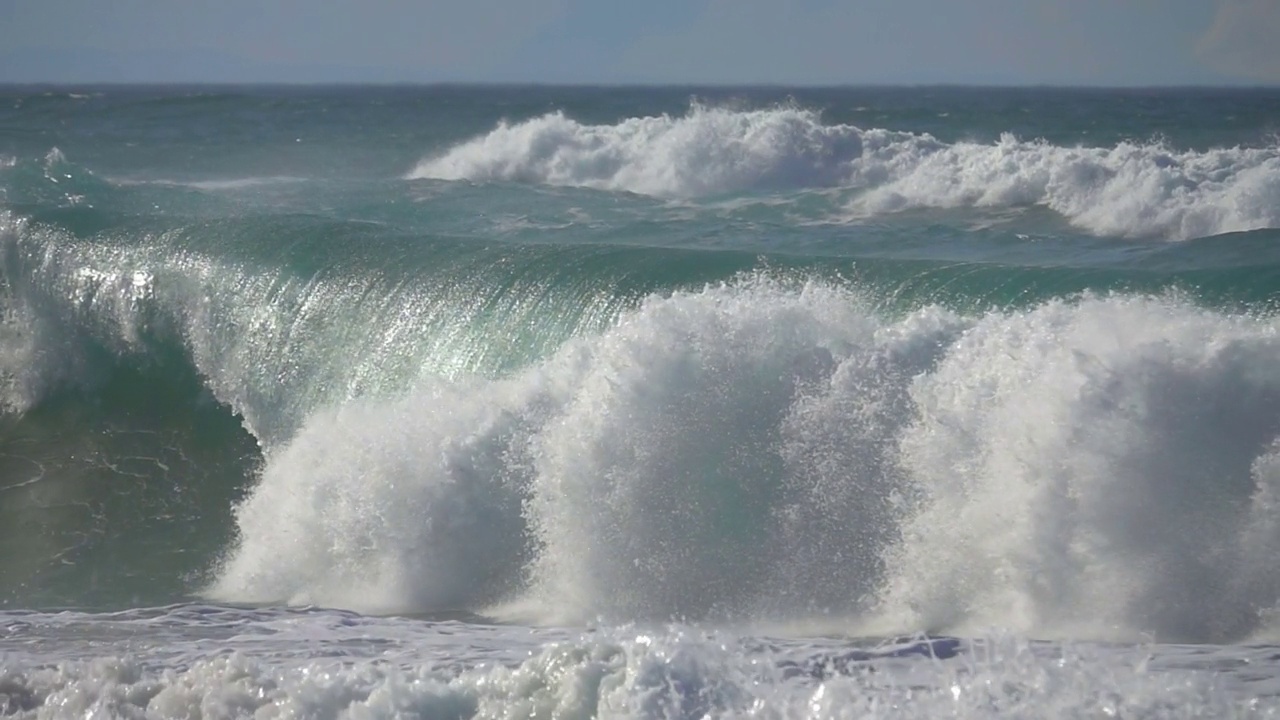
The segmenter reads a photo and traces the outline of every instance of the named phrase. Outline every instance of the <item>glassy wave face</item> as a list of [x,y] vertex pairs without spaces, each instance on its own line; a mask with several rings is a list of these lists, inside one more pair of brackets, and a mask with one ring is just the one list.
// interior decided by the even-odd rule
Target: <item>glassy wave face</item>
[[1274,305],[1280,285],[1280,92],[1240,91],[520,89],[98,89],[72,93],[9,88],[0,93],[0,533],[0,601],[8,608],[124,609],[195,600],[237,606],[314,605],[389,614],[467,613],[540,625],[661,621],[799,623],[880,637],[923,631],[970,635],[994,627],[1033,637],[1231,642],[1273,634],[1280,594],[1280,320]]

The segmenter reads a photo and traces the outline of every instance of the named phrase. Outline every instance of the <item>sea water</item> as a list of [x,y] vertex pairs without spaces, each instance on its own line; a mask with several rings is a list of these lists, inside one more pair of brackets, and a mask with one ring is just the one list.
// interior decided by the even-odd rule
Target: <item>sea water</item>
[[0,88],[0,714],[22,717],[646,717],[1259,717],[1280,715],[1280,90],[907,88],[148,87]]

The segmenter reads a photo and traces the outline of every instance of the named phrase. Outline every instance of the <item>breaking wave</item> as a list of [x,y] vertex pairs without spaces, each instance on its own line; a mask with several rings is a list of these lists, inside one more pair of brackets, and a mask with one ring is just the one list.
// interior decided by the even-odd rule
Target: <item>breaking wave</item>
[[[1256,262],[1265,235],[1197,265],[1201,283],[1228,288],[1219,306],[1133,288],[1178,286],[1179,275],[1110,271],[1114,281],[1074,270],[904,262],[861,262],[854,280],[816,259],[792,273],[744,253],[440,239],[310,214],[244,215],[200,222],[94,210],[93,204],[120,191],[51,153],[44,163],[20,165],[58,205],[29,217],[0,213],[0,418],[24,444],[6,456],[9,518],[56,516],[39,535],[9,520],[5,583],[52,585],[42,573],[62,573],[61,587],[80,591],[103,566],[150,586],[167,577],[166,598],[188,573],[216,563],[203,591],[225,602],[319,604],[385,612],[463,610],[549,621],[664,619],[826,620],[874,634],[923,629],[967,634],[994,625],[1029,635],[1217,641],[1270,633],[1280,594],[1277,488],[1280,483],[1280,320],[1261,308],[1274,294],[1275,265]],[[86,521],[129,535],[125,551],[86,556]],[[177,548],[158,571],[145,568],[164,544]],[[1229,247],[1218,241],[1174,246],[1191,254]],[[139,477],[129,494],[99,477]],[[952,285],[967,301],[940,307]],[[1238,254],[1254,262],[1246,271],[1231,267]]]
[[696,105],[685,115],[629,118],[612,125],[583,125],[559,111],[517,123],[503,122],[490,132],[420,161],[408,177],[485,182],[500,181],[576,186],[673,198],[694,198],[741,193],[840,187],[854,192],[848,204],[849,220],[913,209],[974,207],[1005,208],[1044,206],[1084,231],[1103,236],[1184,239],[1280,226],[1280,147],[1234,147],[1202,151],[1177,149],[1160,142],[1118,144],[1113,147],[1064,147],[1005,134],[995,143],[943,142],[930,135],[823,123],[819,113],[795,107],[742,111]]
[[659,618],[839,618],[871,633],[921,627],[950,632],[997,626],[1032,635],[1130,637],[1152,632],[1162,640],[1224,640],[1265,631],[1280,594],[1276,494],[1280,486],[1280,326],[1274,318],[1206,311],[1172,297],[1090,296],[968,317],[935,308],[886,316],[853,292],[814,282],[798,286],[757,278],[649,299],[608,330],[573,341],[550,359],[504,379],[428,383],[399,400],[358,402],[313,416],[289,445],[269,457],[260,483],[236,513],[242,538],[209,592],[221,600],[328,604],[382,612],[480,608],[559,621]]

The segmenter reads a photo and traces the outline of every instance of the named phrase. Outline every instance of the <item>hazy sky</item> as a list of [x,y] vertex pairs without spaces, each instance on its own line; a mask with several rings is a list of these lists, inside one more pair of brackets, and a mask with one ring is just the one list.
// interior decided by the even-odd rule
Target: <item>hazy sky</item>
[[1097,85],[1280,83],[1280,0],[11,0],[0,0],[0,81],[224,81],[301,82],[330,81],[483,81],[717,83],[1035,83]]

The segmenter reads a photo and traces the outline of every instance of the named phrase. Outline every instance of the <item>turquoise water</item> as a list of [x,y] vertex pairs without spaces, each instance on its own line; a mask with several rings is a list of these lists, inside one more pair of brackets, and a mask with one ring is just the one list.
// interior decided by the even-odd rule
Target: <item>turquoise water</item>
[[[1280,92],[1269,90],[534,88],[0,88],[0,611],[6,712],[182,715],[198,705],[208,717],[276,712],[515,716],[556,706],[569,716],[919,715],[1089,715],[1117,707],[1158,716],[1274,713],[1272,641],[1280,592],[1276,496],[1280,489]],[[1107,677],[1112,695],[1085,693]]]

